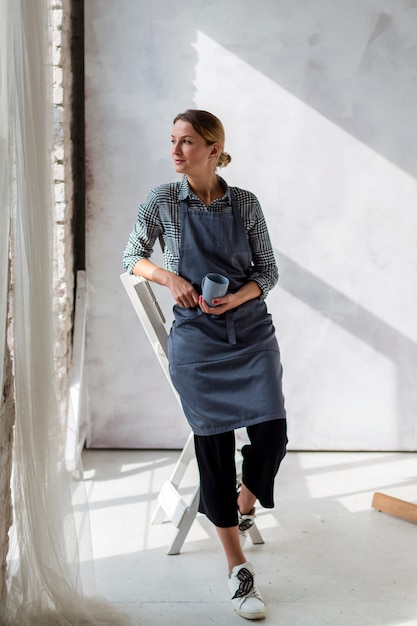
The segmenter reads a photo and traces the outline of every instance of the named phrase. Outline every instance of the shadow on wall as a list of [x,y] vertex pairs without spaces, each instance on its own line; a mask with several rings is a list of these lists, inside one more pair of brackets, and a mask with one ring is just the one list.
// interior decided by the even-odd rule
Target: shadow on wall
[[417,347],[416,343],[393,327],[297,263],[281,252],[276,249],[276,255],[279,260],[280,277],[280,286],[286,291],[376,351],[389,359],[396,367],[397,373],[398,407],[397,411],[399,436],[401,441],[411,441],[415,438],[410,436],[410,428],[415,422],[415,408],[417,404],[417,389],[415,385],[415,373],[417,369]]
[[[417,178],[417,161],[415,149],[417,142],[416,104],[417,100],[417,48],[416,43],[417,5],[404,0],[389,5],[375,0],[368,0],[363,3],[337,2],[333,3],[313,0],[307,5],[303,2],[290,3],[279,0],[266,0],[259,11],[259,3],[245,1],[245,11],[251,18],[242,43],[242,23],[221,20],[210,4],[201,13],[201,29],[220,44],[340,127],[411,175]],[[238,15],[242,11],[241,0],[229,0],[227,7],[230,14]],[[262,50],[259,46],[259,33],[262,33]]]

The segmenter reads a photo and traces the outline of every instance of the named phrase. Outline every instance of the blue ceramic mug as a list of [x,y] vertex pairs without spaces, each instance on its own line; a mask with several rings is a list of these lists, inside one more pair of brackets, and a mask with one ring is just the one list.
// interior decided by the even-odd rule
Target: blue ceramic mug
[[202,296],[206,303],[210,306],[219,306],[212,304],[213,299],[219,298],[224,296],[227,292],[229,282],[228,278],[220,274],[214,273],[208,273],[202,280],[201,286],[202,288]]

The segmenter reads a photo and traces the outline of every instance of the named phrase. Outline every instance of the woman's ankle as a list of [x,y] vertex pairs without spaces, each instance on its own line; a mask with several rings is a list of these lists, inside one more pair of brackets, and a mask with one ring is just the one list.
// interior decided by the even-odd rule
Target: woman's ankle
[[255,504],[257,498],[242,482],[241,488],[238,495],[237,502],[238,509],[241,515],[245,515],[250,514]]

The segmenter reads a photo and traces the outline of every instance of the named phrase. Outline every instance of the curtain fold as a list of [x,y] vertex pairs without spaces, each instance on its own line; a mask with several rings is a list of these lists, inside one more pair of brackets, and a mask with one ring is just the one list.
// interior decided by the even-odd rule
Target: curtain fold
[[50,71],[48,37],[48,3],[44,0],[0,0],[1,39],[0,46],[2,95],[7,84],[6,103],[0,110],[0,146],[2,161],[2,186],[1,251],[2,275],[0,285],[0,349],[4,333],[4,278],[3,266],[8,233],[3,228],[11,214],[13,337],[16,413],[12,484],[14,517],[9,558],[10,575],[6,603],[2,608],[0,623],[31,626],[86,625],[115,626],[129,623],[127,618],[103,598],[85,596],[81,584],[79,547],[71,495],[71,477],[65,468],[63,427],[59,413],[53,357],[54,333],[52,302],[52,236],[53,212],[51,168],[52,130],[52,77]]

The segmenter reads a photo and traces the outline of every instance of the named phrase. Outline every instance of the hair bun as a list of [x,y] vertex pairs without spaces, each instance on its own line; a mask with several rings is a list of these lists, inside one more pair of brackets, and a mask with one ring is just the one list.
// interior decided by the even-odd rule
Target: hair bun
[[219,157],[217,164],[218,167],[226,167],[231,161],[232,160],[230,155],[228,153],[224,152],[222,152]]

